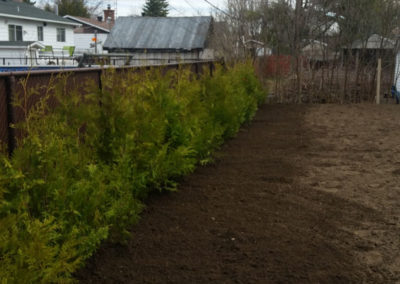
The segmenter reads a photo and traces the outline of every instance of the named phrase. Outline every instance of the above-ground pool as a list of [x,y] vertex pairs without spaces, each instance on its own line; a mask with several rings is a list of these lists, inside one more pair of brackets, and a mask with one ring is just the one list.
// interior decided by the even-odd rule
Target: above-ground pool
[[0,66],[0,72],[12,72],[29,71],[48,70],[67,69],[71,69],[78,68],[75,66],[31,66]]

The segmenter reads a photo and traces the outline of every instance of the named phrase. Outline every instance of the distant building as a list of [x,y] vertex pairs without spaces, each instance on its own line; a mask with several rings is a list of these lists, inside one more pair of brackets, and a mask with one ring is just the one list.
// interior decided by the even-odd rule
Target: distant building
[[263,42],[251,39],[249,40],[244,40],[243,38],[243,44],[246,49],[249,50],[253,58],[258,57],[268,56],[272,54],[272,50],[264,45],[266,44],[264,43]]
[[205,60],[214,59],[214,51],[209,45],[212,32],[213,21],[212,17],[132,17],[119,17],[106,40],[103,48],[110,53],[129,54],[129,64],[138,65],[142,63],[150,64],[180,62],[184,61]]
[[38,54],[38,50],[47,46],[53,50],[59,49],[61,52],[65,47],[74,46],[73,30],[78,24],[53,13],[44,11],[31,5],[21,2],[23,1],[0,0],[0,65],[31,65],[35,63]]
[[372,34],[368,39],[364,40],[358,40],[353,43],[350,48],[346,47],[345,46],[343,50],[345,58],[352,58],[358,64],[368,64],[372,60],[376,60],[378,54],[384,61],[389,62],[393,62],[394,52],[395,47],[396,43],[392,40],[381,36],[377,34]]
[[318,68],[327,64],[334,61],[335,59],[339,58],[339,53],[332,51],[329,47],[327,43],[316,40],[308,40],[306,45],[301,49],[302,53],[303,63],[304,67],[309,68]]
[[356,50],[359,49],[378,50],[382,50],[393,49],[395,46],[395,41],[392,40],[381,36],[377,34],[373,34],[366,40],[358,40],[353,43],[351,48]]
[[103,11],[104,13],[104,17],[102,16],[97,17],[97,19],[87,18],[77,16],[73,16],[67,15],[63,17],[77,23],[81,24],[81,26],[74,29],[74,44],[76,48],[74,53],[103,53],[103,46],[107,37],[115,23],[115,11],[108,5],[108,9]]
[[311,40],[307,45],[302,48],[302,56],[306,58],[307,60],[320,62],[321,61],[327,60],[327,50],[328,46],[326,43],[319,41],[315,40]]

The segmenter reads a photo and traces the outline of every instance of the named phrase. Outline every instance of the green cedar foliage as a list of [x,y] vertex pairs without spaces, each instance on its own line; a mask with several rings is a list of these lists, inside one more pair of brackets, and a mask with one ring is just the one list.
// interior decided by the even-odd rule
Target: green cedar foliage
[[[54,13],[55,11],[55,5],[59,6],[58,7],[58,14],[61,16],[69,15],[73,16],[90,17],[89,8],[87,5],[87,1],[85,0],[53,0],[50,2],[46,2],[43,8],[45,11]],[[29,1],[31,0],[26,0]]]
[[147,0],[143,7],[142,14],[142,16],[155,17],[166,17],[168,14],[168,2],[165,0]]
[[36,0],[35,2],[33,2],[30,0],[24,0],[21,2],[26,3],[30,5],[35,5],[36,4]]
[[55,2],[58,6],[59,15],[62,16],[68,15],[75,16],[88,17],[90,16],[89,12],[88,7],[86,4],[85,0],[56,0]]
[[[144,200],[151,190],[175,190],[177,178],[193,171],[196,165],[208,162],[211,154],[227,138],[234,136],[241,124],[251,119],[264,96],[251,66],[242,64],[227,70],[216,68],[213,78],[204,74],[199,80],[193,80],[193,74],[183,68],[162,75],[160,70],[143,71],[140,75],[136,72],[118,73],[114,70],[106,71],[102,78],[103,87],[100,91],[93,82],[85,88],[71,87],[78,85],[72,76],[53,78],[45,95],[29,113],[24,107],[27,101],[38,94],[38,90],[27,88],[29,78],[21,82],[25,93],[14,103],[25,112],[25,122],[16,126],[28,135],[18,141],[18,147],[10,158],[0,153],[0,278],[3,283],[66,283],[72,281],[72,275],[105,239],[122,242],[129,237],[128,228],[137,221]],[[51,111],[47,106],[52,99],[49,93],[54,93],[58,102],[57,108]]]

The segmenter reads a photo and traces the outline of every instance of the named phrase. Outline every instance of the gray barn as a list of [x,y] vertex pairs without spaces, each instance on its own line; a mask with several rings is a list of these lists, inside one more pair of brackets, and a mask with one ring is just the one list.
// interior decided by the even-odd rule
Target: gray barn
[[[128,17],[119,17],[106,40],[103,48],[108,51],[111,55],[127,55],[120,64],[128,64],[133,65],[148,64],[171,63],[187,61],[214,59],[214,52],[209,46],[210,39],[212,32],[212,17],[139,17],[132,16]],[[128,57],[130,62],[126,62]]]

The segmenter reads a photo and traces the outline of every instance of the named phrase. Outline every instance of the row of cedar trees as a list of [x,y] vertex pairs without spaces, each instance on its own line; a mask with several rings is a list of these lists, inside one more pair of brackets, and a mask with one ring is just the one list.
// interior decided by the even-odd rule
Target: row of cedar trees
[[[215,32],[220,33],[216,38],[215,46],[219,48],[219,52],[227,59],[235,60],[245,56],[252,56],[257,59],[259,72],[267,78],[267,82],[272,88],[274,97],[277,101],[304,102],[349,102],[374,101],[377,77],[377,62],[380,57],[383,63],[382,70],[382,95],[389,92],[395,78],[394,67],[398,35],[400,31],[400,2],[396,0],[269,0],[227,0],[226,10],[216,11],[216,22],[223,23],[215,25]],[[267,50],[273,55],[268,58],[254,56],[265,54]],[[371,36],[375,41],[367,43]]]
[[97,80],[82,80],[73,74],[53,76],[44,89],[40,80],[35,87],[30,76],[19,81],[22,92],[15,95],[14,107],[16,112],[23,115],[24,121],[15,124],[16,130],[24,134],[17,142],[17,146],[10,157],[0,149],[0,283],[71,283],[74,272],[96,251],[102,241],[125,242],[131,235],[129,228],[137,221],[147,195],[155,191],[175,190],[180,177],[193,171],[197,165],[212,162],[212,154],[226,139],[234,137],[242,124],[253,118],[259,104],[264,102],[266,93],[261,87],[251,64],[238,64],[233,67],[205,65],[194,75],[192,65],[185,65],[178,68],[130,69],[109,69],[102,72],[100,89]]

